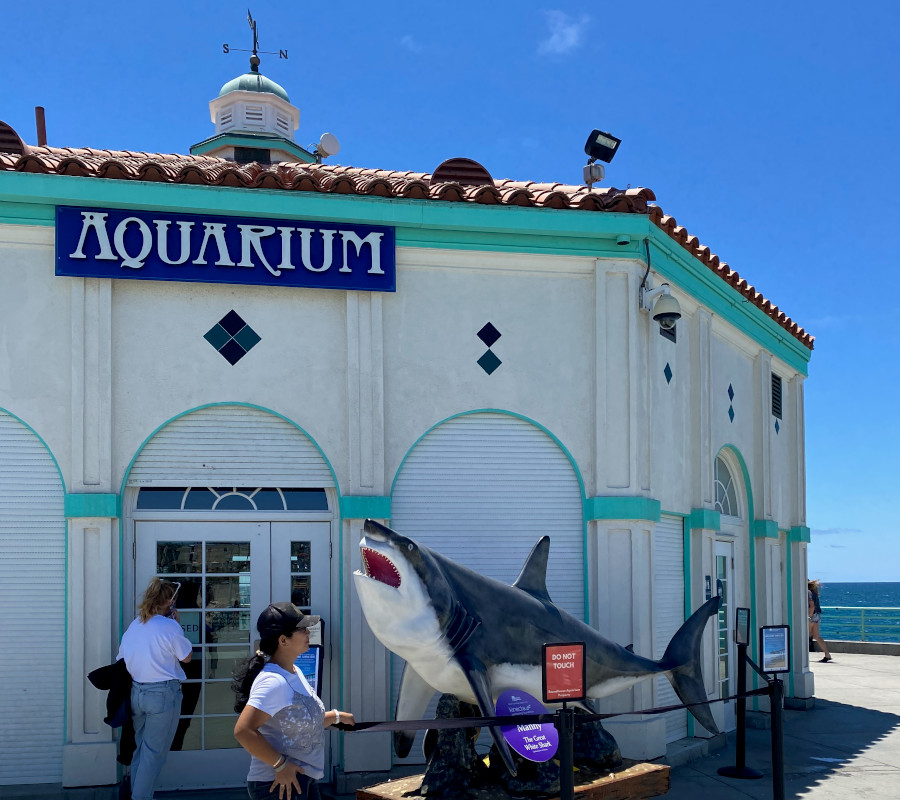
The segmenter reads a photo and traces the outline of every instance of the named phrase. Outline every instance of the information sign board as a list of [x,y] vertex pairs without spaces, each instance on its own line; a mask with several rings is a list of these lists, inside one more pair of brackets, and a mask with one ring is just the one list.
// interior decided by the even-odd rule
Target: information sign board
[[[536,762],[548,761],[556,754],[559,742],[559,733],[552,723],[534,724],[501,726],[501,732],[511,748],[525,759]],[[498,698],[496,705],[496,716],[530,715],[546,713],[546,709],[536,698],[525,692],[513,689],[504,691]]]
[[542,663],[543,697],[544,702],[558,703],[571,700],[576,701],[585,699],[585,676],[586,666],[584,656],[585,642],[575,642],[573,643],[555,643],[543,645],[543,659]]
[[789,626],[761,626],[760,631],[761,670],[765,673],[785,673],[790,671]]

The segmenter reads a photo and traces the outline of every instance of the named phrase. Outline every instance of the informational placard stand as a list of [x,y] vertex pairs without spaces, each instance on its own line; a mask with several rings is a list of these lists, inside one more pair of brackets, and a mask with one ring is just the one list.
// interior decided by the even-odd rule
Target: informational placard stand
[[[742,716],[740,702],[745,701],[746,687],[746,666],[750,667],[767,681],[771,713],[771,741],[773,800],[785,800],[783,728],[783,687],[779,674],[790,671],[790,626],[762,626],[759,630],[760,659],[763,663],[762,668],[746,655],[747,645],[749,641],[749,609],[737,609],[735,638],[739,651],[738,709]],[[736,766],[719,768],[718,772],[724,776],[735,778],[745,778],[762,777],[744,766],[744,740],[746,721],[738,718],[738,762]]]
[[758,779],[764,776],[762,772],[746,766],[746,707],[747,669],[748,663],[747,650],[750,639],[750,608],[737,608],[734,637],[738,652],[737,657],[737,691],[738,697],[736,701],[736,762],[734,766],[719,767],[718,773],[724,776],[739,779]]
[[543,645],[542,677],[544,702],[562,702],[563,708],[557,711],[555,723],[559,736],[560,790],[560,800],[574,800],[574,754],[573,749],[574,727],[574,710],[567,708],[566,702],[584,700],[586,695],[586,664],[584,656],[585,642],[545,644]]

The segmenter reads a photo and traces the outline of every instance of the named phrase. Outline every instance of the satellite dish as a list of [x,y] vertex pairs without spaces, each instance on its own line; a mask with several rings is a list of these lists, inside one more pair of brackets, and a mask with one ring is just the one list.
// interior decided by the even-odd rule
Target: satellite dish
[[337,154],[340,150],[340,144],[336,136],[330,133],[323,133],[316,147],[316,152],[322,159]]

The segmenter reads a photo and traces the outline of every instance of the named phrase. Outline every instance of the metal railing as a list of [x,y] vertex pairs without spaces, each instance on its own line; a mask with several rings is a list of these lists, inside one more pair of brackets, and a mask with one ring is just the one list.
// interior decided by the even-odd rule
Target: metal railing
[[823,606],[820,631],[824,639],[849,641],[900,642],[900,607],[867,607]]

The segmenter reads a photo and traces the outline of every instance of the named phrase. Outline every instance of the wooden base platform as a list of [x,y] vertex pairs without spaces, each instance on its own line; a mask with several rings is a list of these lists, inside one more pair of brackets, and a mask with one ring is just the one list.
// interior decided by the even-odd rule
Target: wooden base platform
[[[575,800],[638,800],[662,795],[668,792],[670,784],[670,768],[666,765],[650,763],[635,763],[592,781],[575,786]],[[356,794],[356,800],[402,800],[409,797],[419,797],[416,793],[424,776],[420,774],[383,783],[358,790]],[[472,789],[473,800],[508,800],[508,795],[500,786]]]

